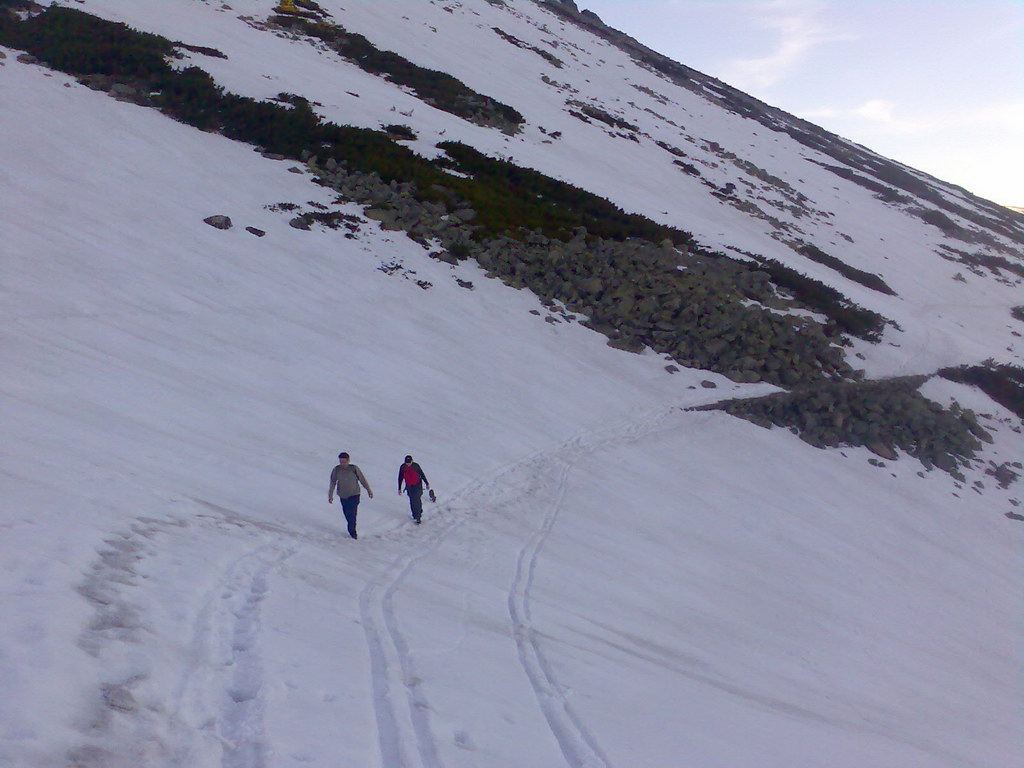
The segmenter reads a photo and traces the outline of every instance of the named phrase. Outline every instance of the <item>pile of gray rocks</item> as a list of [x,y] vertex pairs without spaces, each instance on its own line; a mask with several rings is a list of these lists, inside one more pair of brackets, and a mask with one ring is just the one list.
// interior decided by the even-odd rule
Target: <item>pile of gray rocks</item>
[[412,239],[438,247],[433,256],[452,263],[469,258],[511,286],[529,289],[547,302],[558,301],[577,314],[586,315],[588,326],[606,335],[614,347],[640,352],[645,346],[668,355],[681,364],[716,371],[738,382],[768,382],[788,387],[821,380],[849,378],[855,375],[829,326],[798,312],[798,304],[778,294],[767,275],[753,264],[677,247],[667,240],[657,243],[636,239],[617,241],[589,237],[581,227],[570,241],[557,240],[538,232],[486,238],[474,236],[481,228],[473,223],[477,213],[444,186],[435,185],[432,191],[447,202],[420,200],[414,183],[385,182],[375,174],[354,171],[330,158],[322,162],[309,154],[303,158],[320,183],[365,206],[365,216],[379,222],[384,229],[405,231]]
[[913,376],[880,381],[862,382],[826,382],[814,386],[752,399],[730,401],[700,408],[721,410],[767,428],[775,426],[793,429],[805,442],[818,447],[864,446],[883,459],[895,460],[901,452],[916,457],[928,469],[934,467],[959,476],[959,467],[975,457],[983,442],[992,443],[992,437],[979,423],[974,413],[955,404],[949,409],[924,397],[916,390],[930,377]]

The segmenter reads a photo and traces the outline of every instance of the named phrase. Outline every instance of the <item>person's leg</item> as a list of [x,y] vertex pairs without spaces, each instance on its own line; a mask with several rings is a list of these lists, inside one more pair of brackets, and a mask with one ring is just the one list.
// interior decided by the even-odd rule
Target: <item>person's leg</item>
[[411,512],[414,520],[420,521],[422,513],[422,498],[423,488],[422,484],[417,484],[407,489],[409,496]]
[[356,539],[358,538],[356,530],[357,510],[360,499],[360,495],[357,494],[340,500],[347,523],[348,532],[351,538]]

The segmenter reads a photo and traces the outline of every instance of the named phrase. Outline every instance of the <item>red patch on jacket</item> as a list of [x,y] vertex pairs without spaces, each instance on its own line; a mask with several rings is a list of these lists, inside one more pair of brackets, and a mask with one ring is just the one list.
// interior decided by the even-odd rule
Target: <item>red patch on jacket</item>
[[418,473],[414,467],[403,465],[402,472],[404,482],[407,487],[418,484],[421,481]]

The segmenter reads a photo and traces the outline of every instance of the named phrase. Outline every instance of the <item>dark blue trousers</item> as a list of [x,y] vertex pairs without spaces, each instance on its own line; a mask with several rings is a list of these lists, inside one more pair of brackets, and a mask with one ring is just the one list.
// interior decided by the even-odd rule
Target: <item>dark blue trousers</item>
[[360,500],[360,495],[356,494],[345,498],[339,498],[347,524],[348,532],[351,538],[358,538],[356,530],[357,510]]
[[423,483],[418,483],[414,485],[405,487],[409,497],[411,511],[413,519],[420,520],[422,513],[422,505]]

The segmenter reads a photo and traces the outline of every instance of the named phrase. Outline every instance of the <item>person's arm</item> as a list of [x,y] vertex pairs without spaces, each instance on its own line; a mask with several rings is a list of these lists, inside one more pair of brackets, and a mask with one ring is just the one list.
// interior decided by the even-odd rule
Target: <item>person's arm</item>
[[373,499],[373,493],[363,474],[359,468],[355,467],[357,479],[363,486],[367,490],[369,498]]
[[398,474],[398,492],[400,496],[402,492],[403,480],[403,470],[404,464],[399,467]]
[[328,496],[329,503],[333,503],[333,494],[336,483],[337,475],[337,465],[331,472]]
[[430,486],[429,482],[425,474],[419,464],[415,463],[414,465],[417,471],[419,476],[425,487],[429,488]]

